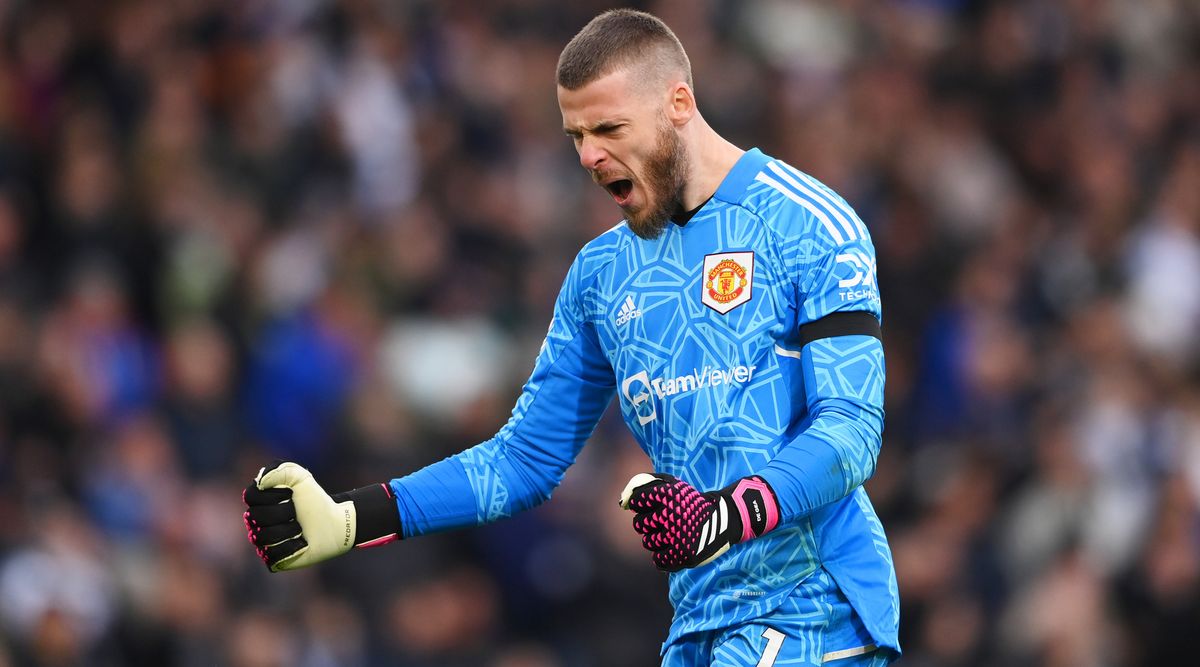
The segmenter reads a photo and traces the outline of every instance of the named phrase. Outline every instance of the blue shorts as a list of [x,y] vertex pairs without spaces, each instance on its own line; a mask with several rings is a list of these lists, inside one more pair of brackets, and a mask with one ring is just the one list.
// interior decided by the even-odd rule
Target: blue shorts
[[897,657],[887,648],[878,649],[846,598],[827,573],[821,568],[798,586],[779,608],[769,614],[746,623],[718,630],[689,634],[668,647],[663,656],[662,667],[790,667],[828,665],[832,667],[884,667]]

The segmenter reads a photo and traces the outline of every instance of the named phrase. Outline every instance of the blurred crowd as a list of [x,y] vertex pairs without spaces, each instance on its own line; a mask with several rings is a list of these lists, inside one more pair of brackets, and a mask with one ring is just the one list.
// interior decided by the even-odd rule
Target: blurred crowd
[[[548,505],[489,527],[407,541],[287,575],[269,575],[244,538],[240,489],[272,457],[301,461],[332,491],[399,476],[489,437],[504,422],[541,342],[556,291],[577,248],[620,218],[609,197],[589,182],[560,126],[552,75],[560,47],[607,2],[542,0],[178,0],[68,1],[0,0],[0,665],[456,666],[538,667],[654,665],[670,618],[665,586],[612,497],[647,460],[610,413]],[[662,16],[689,49],[702,113],[740,147],[760,146],[846,195],[870,228],[877,248],[888,368],[886,435],[871,493],[893,544],[901,593],[903,665],[1092,667],[1193,664],[1200,617],[1200,5],[1190,0],[668,0],[629,3]]]

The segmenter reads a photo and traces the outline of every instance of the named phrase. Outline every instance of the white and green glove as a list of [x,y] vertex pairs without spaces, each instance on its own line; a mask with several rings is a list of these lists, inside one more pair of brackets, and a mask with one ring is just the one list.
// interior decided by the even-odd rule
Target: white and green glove
[[277,462],[263,468],[243,492],[243,501],[248,507],[243,516],[249,539],[260,557],[272,572],[303,568],[346,553],[352,548],[377,546],[400,538],[402,534],[398,510],[388,484],[377,484],[329,496],[306,469],[294,462]]

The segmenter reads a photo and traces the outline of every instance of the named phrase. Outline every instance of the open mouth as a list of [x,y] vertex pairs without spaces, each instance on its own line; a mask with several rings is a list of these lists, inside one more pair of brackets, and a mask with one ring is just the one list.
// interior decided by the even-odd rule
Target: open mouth
[[618,205],[624,205],[628,202],[633,186],[632,180],[626,179],[619,179],[609,183],[604,186],[610,193]]

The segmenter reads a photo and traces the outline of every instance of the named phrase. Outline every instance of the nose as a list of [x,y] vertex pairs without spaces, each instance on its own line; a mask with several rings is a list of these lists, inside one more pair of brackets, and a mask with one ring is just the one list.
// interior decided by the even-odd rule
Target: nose
[[585,136],[581,141],[579,149],[579,156],[581,165],[586,169],[590,171],[597,170],[602,164],[606,157],[606,152],[600,147],[595,139]]

